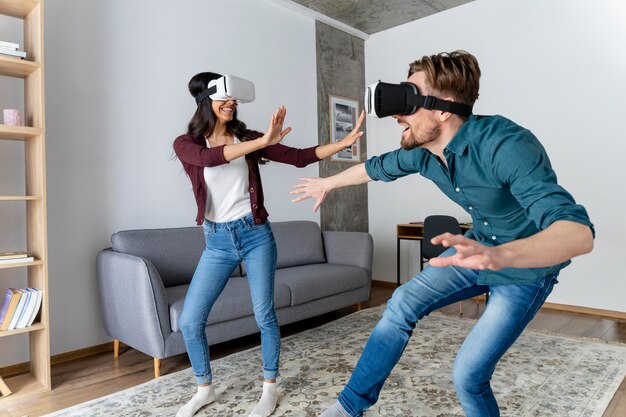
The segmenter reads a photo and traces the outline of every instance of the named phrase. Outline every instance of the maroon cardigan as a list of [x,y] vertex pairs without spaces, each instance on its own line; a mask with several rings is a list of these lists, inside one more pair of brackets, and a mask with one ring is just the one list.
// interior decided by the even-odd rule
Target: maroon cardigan
[[[223,151],[224,145],[209,149],[205,144],[199,144],[192,135],[184,134],[174,140],[174,150],[190,179],[198,209],[196,221],[199,226],[203,223],[206,203],[207,190],[204,178],[204,168],[216,166],[228,163],[225,159]],[[248,154],[244,157],[248,165],[249,181],[250,205],[255,224],[265,223],[268,214],[264,206],[263,192],[258,161],[262,157],[273,161],[290,164],[297,167],[303,167],[320,160],[315,153],[316,146],[303,149],[292,148],[279,143]],[[246,138],[256,139],[262,136],[261,132],[249,131],[245,133]]]

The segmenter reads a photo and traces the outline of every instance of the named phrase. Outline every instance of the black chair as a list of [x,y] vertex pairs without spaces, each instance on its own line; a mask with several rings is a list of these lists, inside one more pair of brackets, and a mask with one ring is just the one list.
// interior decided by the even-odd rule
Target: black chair
[[[430,259],[438,256],[446,250],[447,248],[442,245],[435,245],[431,243],[431,239],[434,237],[447,232],[454,234],[461,234],[462,232],[457,219],[451,216],[445,215],[433,215],[428,217],[424,220],[423,229],[423,238],[420,245],[421,261],[421,268],[423,269],[425,263]],[[460,315],[463,315],[463,306],[462,301],[459,304]],[[488,291],[486,294],[486,299],[488,302]],[[478,305],[478,299],[476,301]]]
[[421,260],[421,267],[423,268],[425,263],[430,259],[438,256],[447,249],[442,245],[434,245],[431,243],[431,239],[436,236],[448,232],[454,234],[461,234],[461,229],[457,219],[451,216],[443,215],[430,215],[424,220],[423,231],[423,239],[420,246]]

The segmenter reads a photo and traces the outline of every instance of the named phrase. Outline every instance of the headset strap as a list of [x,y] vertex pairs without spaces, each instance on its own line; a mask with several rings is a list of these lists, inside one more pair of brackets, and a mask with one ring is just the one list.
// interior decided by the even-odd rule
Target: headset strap
[[472,113],[472,106],[456,102],[440,99],[434,96],[426,96],[416,95],[407,97],[407,104],[424,108],[430,110],[434,109],[454,113],[468,118]]
[[213,86],[204,91],[196,96],[196,101],[197,105],[198,105],[212,94],[216,93],[217,89],[217,88],[214,84]]

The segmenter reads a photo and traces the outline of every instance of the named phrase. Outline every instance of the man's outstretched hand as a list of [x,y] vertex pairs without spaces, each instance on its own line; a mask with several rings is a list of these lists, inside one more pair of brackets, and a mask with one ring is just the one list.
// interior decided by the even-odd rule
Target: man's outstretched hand
[[300,183],[293,186],[293,190],[289,194],[299,194],[301,195],[291,201],[294,202],[299,202],[309,198],[314,198],[317,200],[312,210],[316,212],[323,202],[330,189],[326,186],[327,180],[326,178],[300,178]]
[[489,247],[479,243],[462,235],[447,233],[432,238],[431,241],[434,245],[441,244],[445,247],[454,247],[458,252],[452,256],[446,257],[436,257],[429,260],[429,265],[437,267],[451,266],[451,265],[478,270],[498,270],[505,267],[504,258],[498,247]]

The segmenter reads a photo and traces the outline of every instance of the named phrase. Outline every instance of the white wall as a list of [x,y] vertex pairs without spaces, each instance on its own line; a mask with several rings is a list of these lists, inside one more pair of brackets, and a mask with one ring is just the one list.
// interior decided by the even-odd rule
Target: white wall
[[[194,0],[182,2],[68,0],[45,2],[46,95],[51,337],[53,355],[107,342],[102,326],[96,288],[95,257],[116,230],[135,228],[191,226],[196,213],[189,183],[177,161],[170,160],[172,139],[183,132],[195,106],[185,87],[194,73],[206,70],[234,73],[256,81],[258,101],[240,107],[241,118],[252,128],[265,129],[271,113],[280,103],[288,107],[287,123],[295,128],[284,143],[296,146],[314,146],[317,142],[314,21],[269,2],[254,0],[232,0],[223,3]],[[626,280],[620,262],[626,247],[622,239],[626,232],[621,209],[625,202],[620,159],[626,148],[618,130],[626,100],[624,80],[626,61],[620,40],[626,38],[626,10],[618,0],[581,1],[479,0],[446,12],[374,35],[366,43],[366,82],[404,80],[409,62],[423,55],[446,50],[467,49],[478,56],[483,70],[481,96],[475,111],[483,114],[500,113],[533,130],[548,149],[560,180],[589,211],[597,229],[596,249],[592,254],[575,260],[565,271],[550,301],[625,312]],[[370,230],[375,239],[374,279],[395,281],[395,224],[423,218],[430,213],[448,213],[469,221],[469,216],[452,204],[431,184],[415,175],[389,184],[370,184]],[[291,204],[288,192],[298,176],[317,176],[317,165],[300,170],[273,163],[261,167],[271,220],[320,219],[310,211],[312,203]],[[399,131],[392,119],[368,120],[368,146],[371,156],[396,148],[399,142]],[[0,194],[12,194],[13,174],[21,169],[22,147],[12,143],[0,146]],[[17,205],[0,210],[0,250],[11,250],[9,243],[25,239],[19,218],[24,208]],[[0,366],[26,361],[24,337],[0,338]],[[0,83],[2,107],[22,106],[20,85]],[[403,242],[403,275],[416,272],[417,246]],[[0,282],[18,285],[21,272],[1,270]],[[21,28],[0,20],[0,35],[19,32]]]
[[[226,2],[199,0],[184,1],[66,0],[45,2],[45,39],[48,203],[51,352],[57,354],[107,342],[101,319],[96,285],[95,262],[98,251],[110,245],[110,234],[125,229],[190,226],[195,224],[196,208],[190,184],[178,160],[170,160],[173,138],[183,133],[195,109],[194,101],[187,91],[187,83],[195,73],[206,71],[235,74],[255,81],[257,98],[256,102],[240,106],[240,117],[251,128],[265,131],[274,110],[283,103],[288,109],[286,125],[295,128],[282,142],[299,148],[317,145],[317,99],[314,21],[270,2],[253,0],[230,0]],[[289,192],[299,176],[318,176],[317,164],[300,170],[273,162],[261,167],[267,206],[272,221],[307,219],[319,222],[319,215],[311,213],[312,204],[292,205]],[[2,337],[0,341],[0,366],[28,360],[24,352],[25,341]],[[1,160],[18,161],[20,149],[3,149]],[[2,104],[5,105],[5,89],[2,85]],[[4,232],[6,214],[0,221]],[[11,93],[16,101],[21,91]]]
[[[478,0],[436,15],[373,35],[366,43],[366,83],[382,80],[393,82],[405,80],[409,62],[426,55],[463,48],[476,55],[482,68],[481,93],[474,111],[479,114],[502,114],[533,131],[547,149],[560,181],[589,212],[597,232],[594,253],[577,259],[561,273],[560,282],[548,301],[626,312],[626,284],[624,266],[626,224],[623,217],[625,202],[623,156],[626,152],[626,143],[621,125],[626,107],[626,55],[622,52],[626,31],[626,5],[618,0],[556,0],[548,2],[541,0]],[[419,176],[411,176],[391,184],[373,183],[369,188],[370,230],[376,243],[374,279],[395,281],[395,224],[418,220],[435,213],[449,213],[467,222],[471,217],[452,203],[433,185]],[[375,120],[368,118],[368,149],[371,156],[397,148],[401,131],[392,119]],[[402,243],[403,277],[415,272],[419,246]]]

